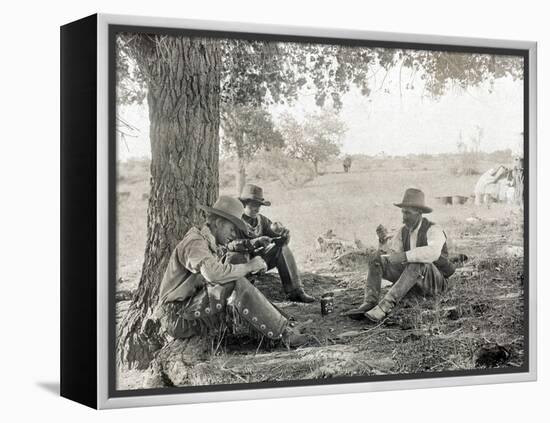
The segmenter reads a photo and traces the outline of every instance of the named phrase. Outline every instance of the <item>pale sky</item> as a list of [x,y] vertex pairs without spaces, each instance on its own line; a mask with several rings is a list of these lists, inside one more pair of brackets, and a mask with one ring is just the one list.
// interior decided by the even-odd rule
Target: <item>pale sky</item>
[[[342,152],[348,154],[363,154],[374,155],[383,152],[390,155],[453,153],[457,151],[458,136],[462,131],[463,140],[468,143],[477,126],[483,128],[484,133],[480,149],[488,152],[509,148],[516,152],[521,152],[523,139],[523,81],[513,81],[509,78],[497,80],[490,94],[486,87],[462,89],[456,88],[449,91],[436,102],[423,94],[423,86],[419,77],[413,90],[406,90],[403,82],[400,96],[399,84],[394,71],[389,74],[384,84],[388,91],[374,89],[370,97],[364,97],[355,88],[343,97],[344,106],[340,114],[348,129],[343,141]],[[127,137],[127,143],[118,141],[118,158],[125,161],[129,158],[150,157],[148,112],[146,104],[140,106],[124,106],[119,109],[120,116],[139,130],[136,138]],[[317,111],[312,95],[303,95],[294,107],[278,106],[271,109],[275,117],[283,111],[291,111],[299,120],[306,113]]]

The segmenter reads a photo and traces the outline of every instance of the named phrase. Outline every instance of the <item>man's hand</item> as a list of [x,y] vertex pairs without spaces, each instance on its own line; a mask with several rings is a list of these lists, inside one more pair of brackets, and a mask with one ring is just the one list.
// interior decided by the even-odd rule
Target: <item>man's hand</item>
[[248,263],[250,270],[249,268],[249,273],[256,274],[261,273],[267,271],[267,265],[265,261],[259,256],[252,258]]
[[281,235],[284,229],[284,227],[282,223],[280,222],[273,222],[270,226],[271,231],[276,234],[279,235]]
[[290,231],[286,228],[284,228],[282,233],[280,237],[284,239],[284,244],[287,245],[289,243],[290,239]]
[[393,253],[388,256],[388,259],[390,263],[395,265],[405,263],[407,262],[407,257],[405,252],[399,252],[397,253]]
[[272,241],[271,237],[265,236],[261,236],[251,240],[251,243],[254,248],[254,249],[261,248],[268,246]]
[[376,229],[376,233],[380,244],[384,244],[392,237],[388,235],[388,231],[381,223]]
[[[207,285],[208,283],[204,277],[193,277],[192,281],[192,285],[195,290],[197,291]],[[197,274],[200,275],[200,274],[201,273]]]

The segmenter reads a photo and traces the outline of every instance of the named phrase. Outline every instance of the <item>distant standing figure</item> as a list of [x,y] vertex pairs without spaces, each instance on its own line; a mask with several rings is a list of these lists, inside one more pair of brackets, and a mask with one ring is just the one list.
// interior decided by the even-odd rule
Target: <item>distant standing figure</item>
[[351,167],[352,160],[350,156],[345,156],[343,163],[344,172],[347,173],[348,173]]
[[475,205],[489,204],[493,199],[494,201],[498,200],[500,196],[499,194],[501,190],[503,181],[506,185],[506,180],[508,172],[507,168],[503,166],[498,166],[498,167],[490,169],[483,174],[481,176],[476,184],[474,189],[475,199]]
[[[392,253],[388,255],[377,254],[369,263],[369,269],[365,289],[364,303],[357,309],[349,310],[346,314],[351,318],[357,320],[365,318],[374,322],[378,322],[384,319],[393,309],[396,305],[411,289],[416,288],[424,295],[434,295],[447,289],[447,279],[454,273],[455,268],[448,258],[447,241],[446,236],[441,227],[422,216],[423,213],[429,213],[433,210],[425,205],[424,193],[420,190],[413,188],[406,189],[402,202],[394,205],[402,209],[402,219],[404,224],[391,240],[391,247]],[[381,301],[379,298],[382,278],[395,283]]]

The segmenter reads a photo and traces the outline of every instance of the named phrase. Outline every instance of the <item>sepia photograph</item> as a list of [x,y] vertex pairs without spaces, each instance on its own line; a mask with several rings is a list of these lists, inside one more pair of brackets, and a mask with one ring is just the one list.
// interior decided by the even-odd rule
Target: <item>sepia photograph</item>
[[115,26],[110,31],[113,114],[111,121],[114,213],[115,221],[111,279],[113,384],[116,392],[169,392],[184,388],[240,389],[325,383],[346,383],[528,371],[528,200],[526,52],[516,50],[343,39]]

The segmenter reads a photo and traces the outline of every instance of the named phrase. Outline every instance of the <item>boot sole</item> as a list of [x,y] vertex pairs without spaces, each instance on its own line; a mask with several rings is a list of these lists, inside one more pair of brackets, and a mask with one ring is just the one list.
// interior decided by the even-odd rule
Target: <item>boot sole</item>
[[364,316],[367,321],[374,324],[378,324],[384,321],[387,317],[387,316],[379,320],[376,319],[371,317],[366,314]]
[[288,301],[304,303],[311,303],[315,302],[315,299],[311,300],[307,300],[292,298],[287,298]]
[[368,319],[363,315],[359,315],[361,316],[350,316],[351,319],[357,321],[365,321]]

